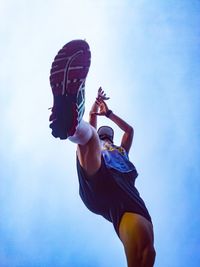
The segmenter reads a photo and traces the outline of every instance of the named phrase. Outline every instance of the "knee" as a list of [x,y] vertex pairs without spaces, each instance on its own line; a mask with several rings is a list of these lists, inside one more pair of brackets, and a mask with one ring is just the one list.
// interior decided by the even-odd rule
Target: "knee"
[[148,246],[143,250],[144,251],[140,254],[142,255],[141,262],[142,262],[141,265],[143,267],[153,267],[155,261],[156,253],[156,252],[153,245],[152,244]]

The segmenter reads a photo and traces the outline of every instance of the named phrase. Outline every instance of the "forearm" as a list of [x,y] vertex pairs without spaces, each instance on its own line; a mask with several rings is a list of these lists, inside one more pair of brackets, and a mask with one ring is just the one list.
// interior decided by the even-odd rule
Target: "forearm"
[[119,128],[125,132],[131,132],[133,131],[133,127],[131,126],[118,116],[113,112],[109,115],[109,117],[108,118],[114,122]]
[[98,112],[98,105],[95,101],[94,104],[92,106],[91,110],[89,114],[89,123],[95,128],[97,128],[97,114],[96,116],[95,112]]
[[121,146],[125,149],[128,154],[131,147],[134,133],[134,130],[132,126],[131,126],[122,119],[116,115],[115,115],[112,111],[108,117],[111,120],[122,130],[124,131],[124,133],[121,140]]

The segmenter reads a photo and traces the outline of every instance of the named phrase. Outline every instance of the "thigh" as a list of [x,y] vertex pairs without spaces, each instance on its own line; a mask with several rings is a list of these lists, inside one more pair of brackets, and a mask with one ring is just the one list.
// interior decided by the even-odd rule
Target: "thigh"
[[96,128],[95,130],[92,126],[92,136],[88,142],[84,145],[78,145],[77,150],[77,154],[81,167],[85,170],[86,174],[90,176],[96,173],[100,167],[101,165],[101,146],[98,134],[97,135]]
[[135,266],[144,267],[152,267],[154,262],[155,256],[155,252],[153,242],[154,242],[153,231],[153,227],[151,223],[147,219],[142,216],[138,214],[126,212],[123,216],[121,220],[119,228],[119,232],[120,238],[124,246],[128,264],[129,267]]

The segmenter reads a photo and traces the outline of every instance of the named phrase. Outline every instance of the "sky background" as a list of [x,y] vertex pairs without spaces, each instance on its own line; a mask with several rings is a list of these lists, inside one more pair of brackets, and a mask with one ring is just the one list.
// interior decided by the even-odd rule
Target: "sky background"
[[[75,159],[76,146],[68,141],[60,141],[51,136],[48,119],[53,100],[49,83],[49,72],[52,61],[57,52],[64,44],[73,39],[86,39],[90,45],[92,56],[92,62],[86,85],[86,112],[84,118],[88,120],[88,113],[98,90],[101,85],[111,98],[108,103],[110,108],[134,127],[135,135],[130,157],[136,166],[139,173],[136,185],[148,208],[153,220],[157,255],[155,267],[199,267],[200,259],[200,123],[200,0],[194,0],[114,0],[83,0],[61,0],[29,1],[0,0],[0,112],[1,116],[0,149],[0,267],[126,267],[126,261],[121,243],[115,233],[112,224],[101,217],[89,212],[79,198]],[[111,125],[116,131],[115,136],[117,145],[123,133],[105,119],[100,117],[99,125],[106,124]]]

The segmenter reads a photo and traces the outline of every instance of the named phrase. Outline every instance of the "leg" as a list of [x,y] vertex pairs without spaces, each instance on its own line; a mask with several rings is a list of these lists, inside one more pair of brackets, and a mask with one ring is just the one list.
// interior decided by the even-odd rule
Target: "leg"
[[100,144],[98,136],[95,129],[90,125],[82,120],[85,108],[85,82],[90,65],[90,58],[91,56],[89,46],[84,40],[75,40],[66,44],[58,53],[53,61],[50,73],[50,82],[54,99],[54,104],[52,109],[52,113],[50,117],[51,122],[50,127],[52,130],[52,135],[61,139],[67,139],[79,145],[77,152],[80,164],[86,171],[88,175],[92,175],[99,169],[101,162]]
[[80,144],[79,142],[77,149],[77,154],[80,164],[89,176],[90,176],[96,173],[100,167],[101,165],[101,152],[100,141],[97,133],[95,128],[93,128],[90,124],[91,137],[86,144]]
[[153,228],[151,223],[142,216],[134,213],[130,213],[126,212],[123,216],[120,223],[119,230],[120,238],[124,246],[126,256],[128,265],[128,267],[152,267],[154,263],[155,257],[155,252],[153,244]]
[[77,144],[78,144],[77,149],[77,154],[80,164],[89,176],[90,176],[97,172],[97,171],[100,167],[101,163],[101,151],[100,142],[96,129],[93,127],[88,123],[82,120],[77,128],[77,129],[74,135],[69,137],[68,139],[73,142]]

